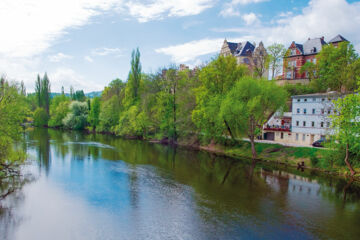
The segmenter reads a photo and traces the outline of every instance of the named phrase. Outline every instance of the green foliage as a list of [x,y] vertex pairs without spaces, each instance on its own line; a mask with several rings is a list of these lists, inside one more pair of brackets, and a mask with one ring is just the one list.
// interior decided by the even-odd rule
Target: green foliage
[[253,143],[255,137],[259,134],[262,127],[266,120],[276,111],[285,107],[287,97],[287,93],[281,87],[277,86],[274,82],[263,79],[256,79],[249,77],[244,77],[240,79],[226,96],[225,100],[221,103],[220,113],[221,117],[226,121],[231,129],[238,135],[242,133],[246,134]]
[[48,125],[51,127],[63,127],[63,119],[65,118],[69,111],[69,107],[70,99],[63,94],[56,96],[52,99],[50,107],[50,119]]
[[88,121],[90,125],[93,129],[97,129],[96,128],[99,124],[100,105],[100,98],[98,97],[96,97],[92,99],[91,104],[90,110],[88,118]]
[[76,101],[80,101],[82,102],[86,100],[86,97],[83,91],[84,90],[78,90],[73,94],[72,99]]
[[50,82],[46,72],[42,78],[39,77],[41,76],[37,75],[37,79],[35,83],[35,93],[37,101],[37,106],[41,108],[44,108],[47,114],[49,115],[50,101],[50,92],[51,94],[50,86]]
[[138,106],[134,105],[127,110],[121,113],[118,126],[116,128],[116,133],[120,135],[124,135],[133,136],[139,137],[146,136],[146,129],[148,121],[147,117],[145,113],[140,111]]
[[238,65],[235,57],[231,56],[224,57],[220,55],[217,59],[213,60],[210,64],[203,68],[201,70],[199,74],[200,86],[194,90],[196,98],[196,106],[192,114],[192,119],[195,124],[206,137],[220,137],[227,132],[231,135],[231,131],[226,125],[225,120],[220,113],[220,107],[225,96],[232,88],[237,81],[247,73],[247,68],[242,65]]
[[348,42],[341,42],[338,47],[331,45],[324,46],[318,56],[318,60],[316,65],[316,69],[318,78],[314,79],[311,84],[316,91],[326,91],[329,89],[336,91],[346,90],[349,91],[354,91],[360,74],[360,60],[358,55],[355,51],[353,45]]
[[34,118],[34,126],[43,127],[48,125],[48,122],[49,118],[47,113],[45,109],[41,107],[40,107],[35,110],[33,118]]
[[69,107],[70,111],[63,120],[63,123],[66,128],[77,130],[81,130],[84,129],[87,123],[88,111],[88,107],[86,102],[72,101]]
[[315,91],[311,86],[298,83],[299,84],[288,84],[284,85],[284,89],[287,91],[289,96],[298,95],[314,93]]
[[23,123],[26,115],[26,109],[25,98],[23,94],[22,89],[15,83],[11,84],[2,77],[0,80],[0,146],[0,173],[2,170],[2,164],[10,165],[11,164],[15,164],[23,161],[25,157],[24,153],[13,148],[14,141],[18,140],[20,138],[22,130],[21,123]]
[[352,172],[351,166],[348,164],[352,162],[358,164],[360,157],[360,97],[359,92],[355,94],[349,94],[344,97],[340,98],[334,102],[335,106],[335,114],[331,115],[333,128],[335,133],[332,139],[331,146],[335,149],[340,152],[345,152],[345,161]]
[[314,167],[316,167],[318,165],[319,161],[318,157],[314,156],[311,156],[310,161],[311,161],[311,165]]

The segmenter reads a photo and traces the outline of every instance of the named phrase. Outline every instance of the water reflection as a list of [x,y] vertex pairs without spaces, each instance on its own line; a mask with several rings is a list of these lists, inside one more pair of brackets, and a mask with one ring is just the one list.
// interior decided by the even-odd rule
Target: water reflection
[[9,199],[12,206],[12,213],[4,211],[0,213],[1,226],[0,234],[11,239],[214,239],[290,239],[306,239],[321,238],[344,239],[355,238],[360,235],[360,230],[356,227],[360,222],[360,190],[357,184],[341,179],[321,177],[312,172],[281,168],[274,169],[270,166],[220,157],[203,152],[197,152],[136,141],[128,141],[105,135],[86,135],[76,132],[66,132],[43,129],[36,129],[27,134],[28,153],[37,159],[35,175],[39,175],[38,180],[25,186],[21,192],[19,200]]

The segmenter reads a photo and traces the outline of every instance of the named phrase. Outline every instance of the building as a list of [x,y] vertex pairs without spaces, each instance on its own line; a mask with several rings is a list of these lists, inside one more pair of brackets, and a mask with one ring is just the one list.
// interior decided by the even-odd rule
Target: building
[[[294,84],[300,83],[303,84],[309,84],[309,78],[306,72],[301,73],[301,67],[307,62],[311,62],[316,64],[318,54],[327,43],[325,42],[324,37],[319,38],[315,38],[313,39],[309,38],[305,43],[301,44],[297,43],[293,41],[288,49],[287,53],[283,59],[283,75],[279,78],[277,83],[280,85],[283,85],[287,83]],[[348,41],[340,35],[338,35],[330,40],[328,44],[333,44],[336,48],[340,42]]]
[[291,139],[292,138],[291,127],[292,117],[292,113],[290,112],[286,112],[282,114],[279,112],[274,113],[271,117],[263,127],[263,139],[278,142],[288,142],[289,138]]
[[292,112],[281,114],[277,112],[271,117],[263,127],[263,140],[269,140],[281,143],[288,143],[306,146],[312,145],[312,143],[318,140],[323,139],[328,135],[333,134],[330,115],[334,114],[334,106],[333,101],[342,96],[342,95],[337,92],[330,92],[326,93],[321,93],[301,95],[292,96]]
[[330,115],[334,114],[333,110],[334,108],[333,100],[335,100],[341,96],[338,92],[329,92],[327,93],[321,93],[311,94],[292,96],[292,124],[293,142],[303,145],[311,145],[315,141],[326,138],[324,136],[333,134],[333,130],[331,128],[331,120]]
[[268,69],[264,69],[267,52],[262,42],[260,42],[258,48],[254,42],[253,44],[248,41],[240,42],[239,43],[229,42],[225,39],[221,48],[220,55],[227,56],[231,55],[237,58],[237,64],[246,64],[251,72],[256,66],[258,69],[263,68],[262,73],[262,77],[268,78]]

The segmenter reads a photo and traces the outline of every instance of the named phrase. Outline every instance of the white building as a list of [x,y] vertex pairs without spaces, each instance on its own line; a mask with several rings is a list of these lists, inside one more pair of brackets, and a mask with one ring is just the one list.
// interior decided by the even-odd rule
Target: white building
[[330,116],[333,112],[334,106],[332,101],[338,98],[340,94],[336,92],[329,92],[327,93],[322,93],[302,95],[292,96],[292,130],[293,142],[303,145],[311,145],[315,141],[325,138],[326,135],[331,135],[333,131],[332,132],[331,125],[331,120]]

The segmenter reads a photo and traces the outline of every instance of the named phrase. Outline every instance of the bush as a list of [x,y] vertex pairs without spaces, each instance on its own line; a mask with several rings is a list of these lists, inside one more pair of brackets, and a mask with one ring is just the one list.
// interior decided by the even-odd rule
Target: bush
[[84,129],[87,124],[88,110],[88,106],[86,102],[82,102],[74,101],[69,106],[70,111],[63,120],[63,123],[65,127],[71,129],[80,130]]
[[34,125],[40,127],[47,126],[49,118],[47,113],[46,113],[45,109],[41,108],[37,108],[34,113]]
[[317,166],[319,162],[319,159],[315,156],[311,156],[310,158],[311,164],[313,167]]

